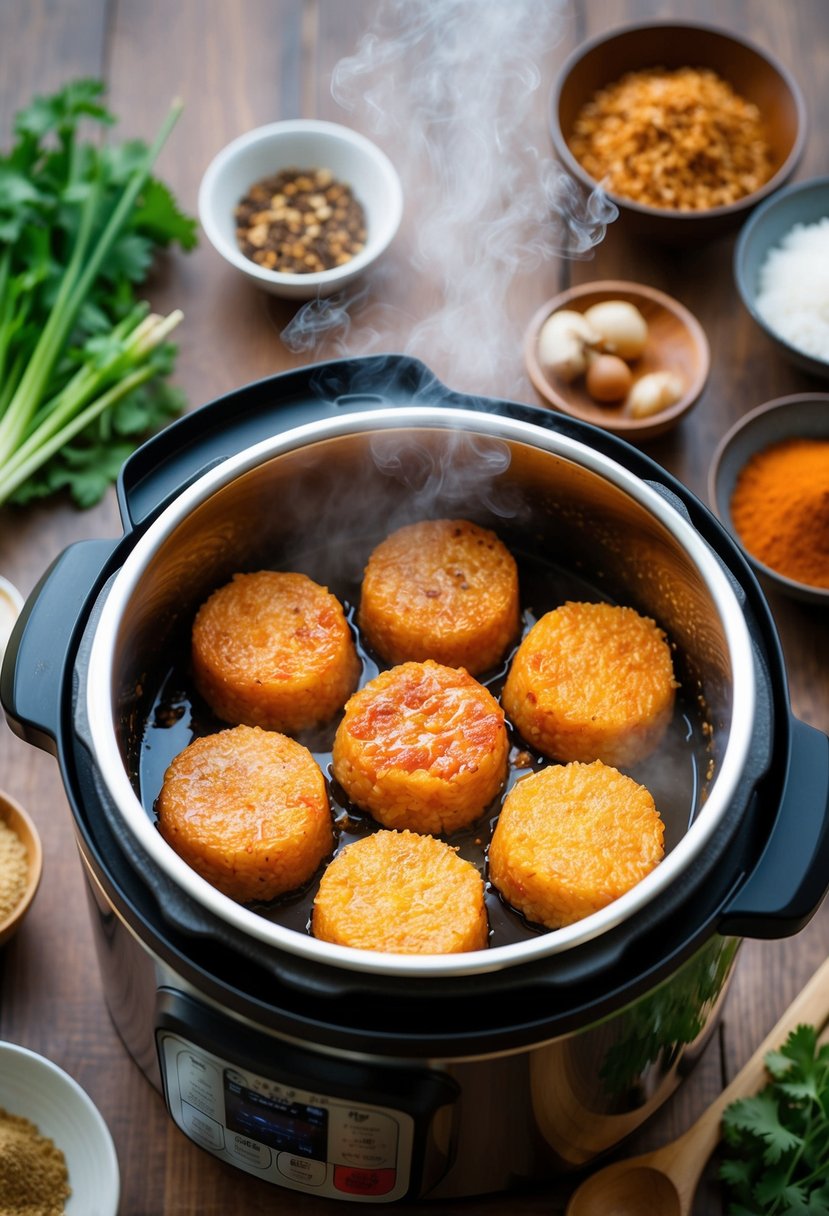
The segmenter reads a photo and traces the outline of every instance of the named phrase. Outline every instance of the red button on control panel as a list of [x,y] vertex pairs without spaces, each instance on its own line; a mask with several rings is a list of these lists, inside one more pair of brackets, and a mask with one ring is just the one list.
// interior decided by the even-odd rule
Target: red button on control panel
[[378,1196],[386,1194],[393,1189],[396,1179],[396,1170],[392,1168],[385,1168],[373,1170],[335,1164],[333,1180],[335,1188],[346,1193]]

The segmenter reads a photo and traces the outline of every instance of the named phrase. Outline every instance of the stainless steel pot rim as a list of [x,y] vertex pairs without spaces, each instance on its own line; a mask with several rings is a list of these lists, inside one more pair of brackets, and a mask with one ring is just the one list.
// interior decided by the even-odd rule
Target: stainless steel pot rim
[[[707,845],[731,803],[747,761],[752,736],[755,701],[754,663],[747,626],[732,586],[717,557],[681,513],[650,485],[599,451],[558,432],[503,415],[438,406],[407,406],[350,413],[298,426],[252,446],[216,465],[183,490],[137,540],[109,587],[90,648],[85,690],[87,711],[96,760],[116,810],[128,830],[160,869],[201,907],[255,940],[302,958],[348,970],[398,976],[457,976],[485,973],[542,959],[582,945],[626,921],[672,885]],[[137,798],[119,752],[112,709],[114,644],[121,619],[137,589],[148,559],[181,519],[220,488],[274,456],[342,435],[396,428],[427,428],[470,432],[543,448],[609,479],[657,517],[692,559],[718,609],[730,650],[734,701],[728,742],[708,798],[689,830],[654,871],[631,890],[603,909],[574,924],[527,941],[464,954],[448,955],[401,955],[336,946],[276,924],[223,895],[186,864],[163,839]]]

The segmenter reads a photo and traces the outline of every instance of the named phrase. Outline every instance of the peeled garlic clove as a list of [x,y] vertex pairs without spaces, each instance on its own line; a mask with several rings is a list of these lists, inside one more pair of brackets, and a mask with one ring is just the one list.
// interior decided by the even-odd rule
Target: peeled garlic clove
[[585,320],[584,315],[574,310],[561,309],[550,316],[544,323],[539,333],[537,351],[539,362],[545,372],[567,382],[571,381],[585,372],[587,365],[587,347],[597,340],[597,336]]
[[645,418],[662,411],[679,401],[684,391],[684,382],[678,374],[668,371],[660,371],[644,375],[634,383],[625,403],[625,409],[633,418]]
[[606,354],[596,354],[591,352],[586,373],[585,384],[587,391],[594,400],[601,403],[609,403],[621,401],[628,393],[632,386],[633,375],[627,363],[616,355]]
[[599,337],[600,350],[614,354],[626,360],[638,358],[644,351],[648,336],[648,325],[643,315],[632,303],[622,300],[607,300],[593,305],[585,310],[584,318]]

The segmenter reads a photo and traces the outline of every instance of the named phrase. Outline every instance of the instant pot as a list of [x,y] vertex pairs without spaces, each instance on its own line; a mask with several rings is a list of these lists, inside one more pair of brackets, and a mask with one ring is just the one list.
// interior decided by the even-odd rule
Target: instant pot
[[[649,458],[613,436],[543,408],[453,393],[419,362],[397,355],[321,363],[247,386],[180,419],[134,453],[119,477],[122,538],[79,542],[61,555],[26,602],[2,669],[2,701],[11,725],[24,738],[57,754],[74,819],[108,1006],[116,1028],[183,1132],[209,1153],[276,1186],[363,1203],[483,1193],[562,1176],[618,1143],[673,1093],[712,1031],[742,939],[795,934],[817,909],[829,880],[829,739],[791,716],[781,649],[768,605],[737,546],[701,502]],[[218,893],[171,850],[155,828],[153,806],[168,759],[211,725],[191,686],[187,660],[192,616],[209,593],[240,570],[300,569],[336,591],[353,617],[362,569],[373,544],[398,525],[429,517],[467,518],[496,531],[519,562],[525,626],[564,599],[601,598],[631,606],[657,620],[671,641],[680,686],[676,720],[658,753],[632,774],[649,787],[666,823],[666,859],[628,894],[578,923],[553,932],[526,924],[489,889],[490,948],[453,956],[405,956],[350,949],[315,940],[307,925],[314,886],[272,906],[243,906]],[[327,772],[339,844],[362,829],[326,769],[330,738],[321,730],[304,739]],[[472,830],[450,841],[484,870],[495,806]],[[542,762],[514,740],[511,781]],[[369,650],[361,648],[365,679],[378,670]],[[497,694],[504,670],[484,677]]]

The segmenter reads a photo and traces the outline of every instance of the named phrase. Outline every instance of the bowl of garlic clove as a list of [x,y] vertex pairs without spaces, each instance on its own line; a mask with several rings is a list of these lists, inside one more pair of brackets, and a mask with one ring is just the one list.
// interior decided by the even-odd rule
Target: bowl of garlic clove
[[696,318],[679,301],[648,285],[622,281],[601,281],[574,286],[545,303],[534,315],[526,332],[524,350],[526,366],[532,384],[544,404],[636,442],[652,439],[672,429],[699,400],[709,376],[710,353],[706,335]]

